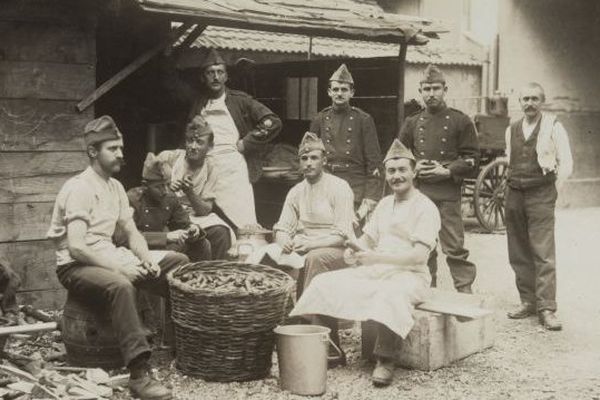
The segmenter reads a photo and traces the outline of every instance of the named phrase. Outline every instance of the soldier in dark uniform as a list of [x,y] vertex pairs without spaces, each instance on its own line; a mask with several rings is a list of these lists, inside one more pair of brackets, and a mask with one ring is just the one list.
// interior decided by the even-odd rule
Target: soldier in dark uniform
[[310,131],[321,137],[325,145],[328,167],[332,174],[344,179],[349,183],[354,193],[355,208],[357,209],[355,224],[362,219],[374,208],[381,196],[382,186],[382,180],[379,173],[382,158],[375,125],[373,119],[369,114],[358,108],[350,105],[350,101],[354,94],[354,81],[345,64],[342,64],[329,80],[328,94],[332,101],[332,105],[319,112],[310,124]]
[[[439,237],[442,249],[446,256],[455,287],[459,292],[470,293],[472,284],[476,276],[476,267],[468,258],[469,252],[464,247],[464,230],[461,214],[461,185],[463,178],[471,176],[477,169],[479,154],[479,145],[474,125],[468,116],[458,110],[447,107],[444,100],[447,88],[444,76],[436,66],[430,64],[426,69],[419,90],[427,108],[408,117],[403,125],[399,134],[401,141],[414,152],[417,162],[417,179],[419,190],[428,196],[437,206],[441,214],[442,224]],[[435,250],[431,252],[428,264],[432,277],[432,286],[436,287],[437,267],[437,254]]]
[[146,240],[150,249],[166,249],[183,253],[187,255],[191,261],[210,260],[211,256],[210,243],[204,238],[205,232],[197,225],[191,223],[188,213],[184,209],[177,198],[168,188],[168,181],[164,177],[158,161],[152,152],[148,154],[144,164],[142,186],[130,189],[127,193],[130,204],[134,211],[133,217],[136,225]]

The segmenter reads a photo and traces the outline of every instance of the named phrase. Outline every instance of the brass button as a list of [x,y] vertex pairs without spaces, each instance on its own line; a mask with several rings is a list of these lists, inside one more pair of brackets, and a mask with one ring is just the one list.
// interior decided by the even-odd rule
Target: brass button
[[448,115],[445,116],[446,119],[450,119],[450,116]]
[[422,121],[425,119],[422,117],[420,117],[419,120]]
[[352,131],[352,128],[350,127],[349,126],[348,131]]
[[442,142],[446,142],[448,140],[446,138],[442,138],[441,140]]
[[146,213],[149,213],[149,210],[148,209],[144,209],[145,214]]
[[345,167],[348,168],[349,166],[349,164],[345,164]]
[[422,151],[421,150],[420,155],[424,156],[425,153]]
[[349,119],[352,120],[353,120],[353,116],[350,116]]
[[347,143],[351,143],[351,140],[349,139],[346,140]]
[[326,116],[326,119],[329,120],[331,118],[328,116]]
[[444,126],[444,130],[448,130],[448,127],[446,126]]
[[440,154],[442,154],[442,155],[446,153],[442,150],[441,152],[440,150]]
[[331,143],[331,140],[329,139],[327,139],[327,143]]
[[424,142],[424,139],[422,139],[418,140],[422,143]]
[[346,154],[349,155],[350,153],[350,151],[346,151]]
[[329,131],[330,129],[330,127],[326,127],[326,131]]
[[422,131],[425,129],[423,127],[419,127],[419,130]]

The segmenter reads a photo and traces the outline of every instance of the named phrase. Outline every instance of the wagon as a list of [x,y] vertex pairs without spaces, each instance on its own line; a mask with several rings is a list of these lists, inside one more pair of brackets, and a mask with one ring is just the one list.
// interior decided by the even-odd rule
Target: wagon
[[478,134],[481,155],[478,174],[474,178],[464,180],[462,191],[463,195],[463,202],[467,202],[473,210],[474,214],[482,228],[489,232],[496,232],[505,230],[505,212],[504,203],[507,181],[508,164],[505,154],[505,130],[509,123],[509,118],[504,116],[476,115],[474,119]]

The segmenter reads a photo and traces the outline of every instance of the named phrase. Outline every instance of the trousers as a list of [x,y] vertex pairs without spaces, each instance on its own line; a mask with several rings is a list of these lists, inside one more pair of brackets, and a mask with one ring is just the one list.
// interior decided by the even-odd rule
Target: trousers
[[145,280],[133,283],[121,274],[101,267],[90,265],[83,265],[75,262],[57,267],[57,275],[60,282],[68,291],[77,297],[94,305],[105,304],[111,317],[112,326],[118,341],[121,352],[126,365],[130,364],[137,357],[150,354],[150,348],[146,336],[147,332],[140,319],[137,307],[136,295],[138,289],[147,290],[154,294],[167,298],[169,292],[166,274],[177,266],[189,262],[188,258],[180,253],[168,252],[159,263],[162,272],[158,278]]
[[515,273],[516,285],[520,295],[521,301],[536,305],[538,311],[548,310],[556,311],[556,266],[554,229],[555,223],[555,205],[557,197],[557,193],[554,182],[540,186],[523,189],[508,188],[505,203],[508,252],[510,264]]
[[[459,291],[470,292],[472,284],[476,277],[476,265],[468,260],[469,252],[464,246],[464,228],[461,211],[461,199],[453,201],[434,201],[439,211],[441,219],[441,229],[439,233],[439,239],[442,250],[446,257],[455,288]],[[437,252],[434,248],[431,252],[427,263],[432,277],[432,286],[435,287],[437,283]]]
[[323,248],[318,248],[310,251],[306,254],[305,265],[300,274],[297,285],[297,297],[299,298],[315,276],[324,272],[340,269],[346,267],[346,265],[343,259],[344,248],[332,247],[325,247]]

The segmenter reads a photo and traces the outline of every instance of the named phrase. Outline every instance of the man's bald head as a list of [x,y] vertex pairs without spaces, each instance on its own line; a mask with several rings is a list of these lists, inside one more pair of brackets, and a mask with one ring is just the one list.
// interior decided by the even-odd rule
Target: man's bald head
[[519,93],[519,98],[521,98],[522,97],[524,92],[536,91],[540,94],[540,99],[543,103],[545,100],[545,92],[543,88],[540,83],[534,82],[528,82],[528,83],[524,85],[521,89]]

